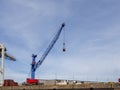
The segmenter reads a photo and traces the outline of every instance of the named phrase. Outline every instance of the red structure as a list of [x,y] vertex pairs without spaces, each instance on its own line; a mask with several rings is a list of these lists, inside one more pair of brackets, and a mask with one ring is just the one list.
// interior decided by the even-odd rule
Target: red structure
[[3,86],[18,86],[18,83],[16,82],[13,81],[15,80],[8,79],[6,80],[4,80],[4,82]]
[[26,80],[28,85],[29,84],[36,84],[36,86],[39,82],[39,80],[38,79],[34,79],[28,78]]

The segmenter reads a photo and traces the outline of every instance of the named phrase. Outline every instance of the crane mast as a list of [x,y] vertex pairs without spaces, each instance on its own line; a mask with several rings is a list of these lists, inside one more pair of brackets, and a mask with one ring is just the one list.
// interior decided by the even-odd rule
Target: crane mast
[[[59,37],[63,28],[65,25],[64,23],[63,23],[58,31],[50,43],[48,47],[41,57],[39,61],[36,63],[35,58],[36,60],[37,55],[34,55],[33,53],[32,58],[31,71],[31,79],[27,81],[29,83],[33,81],[33,83],[35,79],[36,80],[35,77],[35,72],[38,67],[42,64],[46,57],[49,53],[55,44]],[[37,82],[38,81],[36,81],[36,82]]]

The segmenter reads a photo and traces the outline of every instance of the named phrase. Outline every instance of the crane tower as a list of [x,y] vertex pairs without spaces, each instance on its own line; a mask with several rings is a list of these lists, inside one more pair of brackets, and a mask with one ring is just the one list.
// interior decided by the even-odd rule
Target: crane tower
[[2,44],[0,44],[0,77],[1,75],[0,80],[0,85],[2,86],[4,83],[4,62],[5,58],[9,59],[10,60],[16,61],[16,59],[12,56],[7,53],[6,52],[6,47]]

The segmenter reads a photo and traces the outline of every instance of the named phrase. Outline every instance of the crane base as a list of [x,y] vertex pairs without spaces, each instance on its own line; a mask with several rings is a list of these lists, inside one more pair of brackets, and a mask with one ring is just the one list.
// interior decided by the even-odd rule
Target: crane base
[[26,81],[27,84],[36,84],[36,85],[40,82],[38,81],[40,80],[36,79],[27,78]]

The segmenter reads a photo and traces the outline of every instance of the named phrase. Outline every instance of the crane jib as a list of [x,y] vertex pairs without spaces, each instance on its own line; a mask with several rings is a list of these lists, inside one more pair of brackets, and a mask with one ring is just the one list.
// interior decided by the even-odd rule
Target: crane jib
[[39,61],[38,62],[35,67],[35,70],[40,66],[45,59],[48,54],[58,39],[62,30],[65,25],[64,22],[61,27],[51,42],[46,50],[43,54]]
[[[39,61],[33,66],[35,67],[31,67],[31,78],[34,79],[35,77],[35,72],[38,67],[42,64],[46,57],[49,53],[55,44],[59,37],[64,26],[65,26],[64,22],[61,27],[56,34],[50,43],[46,50],[43,54]],[[33,62],[35,58],[33,56]]]

